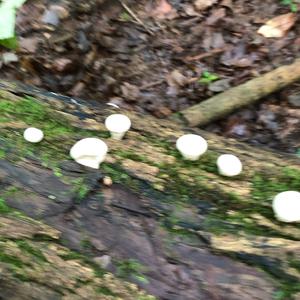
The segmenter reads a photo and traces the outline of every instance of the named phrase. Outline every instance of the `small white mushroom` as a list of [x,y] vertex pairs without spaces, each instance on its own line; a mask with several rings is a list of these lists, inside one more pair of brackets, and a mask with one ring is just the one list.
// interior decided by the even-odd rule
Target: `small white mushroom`
[[131,127],[131,123],[130,119],[126,116],[122,114],[113,114],[106,118],[105,123],[106,128],[109,130],[112,138],[117,140],[121,140],[126,133],[130,128]]
[[221,175],[231,177],[239,175],[242,171],[243,170],[243,166],[239,158],[234,155],[230,154],[222,154],[224,155],[220,155],[217,160],[217,164],[219,172]]
[[274,197],[272,206],[274,212],[277,219],[283,222],[300,222],[300,193],[296,191],[286,191],[278,194]]
[[37,143],[43,140],[44,136],[43,131],[39,129],[32,127],[25,129],[23,136],[26,141],[33,143]]
[[98,169],[100,164],[104,161],[106,155],[108,150],[106,143],[101,140],[97,138],[86,138],[81,140],[74,144],[70,151],[70,156],[78,163],[82,165],[90,167],[96,169]]
[[231,177],[239,175],[242,171],[242,164],[239,158],[234,155],[228,154],[223,154],[225,155],[220,155],[217,160],[217,165],[219,172],[221,175]]
[[198,135],[192,134],[186,134],[177,139],[176,146],[176,147],[185,159],[193,161],[198,160],[201,155],[205,153],[208,147],[206,140],[202,137]]

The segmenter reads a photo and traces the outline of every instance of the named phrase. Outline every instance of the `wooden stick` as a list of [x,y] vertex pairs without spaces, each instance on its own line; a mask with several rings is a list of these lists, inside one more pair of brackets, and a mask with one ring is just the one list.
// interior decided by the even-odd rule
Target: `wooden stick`
[[123,7],[131,16],[132,17],[136,20],[136,22],[142,26],[150,35],[153,35],[153,33],[142,21],[126,4],[122,1],[120,0],[119,1]]
[[198,126],[205,125],[213,121],[221,118],[241,108],[257,101],[265,96],[282,88],[294,82],[300,78],[300,59],[296,59],[291,65],[282,66],[259,77],[254,79],[252,79],[245,83],[214,96],[198,104],[186,109],[181,112],[184,118],[190,126]]

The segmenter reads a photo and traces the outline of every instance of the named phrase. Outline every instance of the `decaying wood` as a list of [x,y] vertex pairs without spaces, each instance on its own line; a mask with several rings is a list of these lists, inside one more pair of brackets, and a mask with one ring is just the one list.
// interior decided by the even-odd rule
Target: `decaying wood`
[[253,103],[261,99],[265,96],[282,88],[294,82],[300,78],[300,59],[297,59],[293,64],[282,66],[259,77],[254,79],[252,79],[247,82],[210,98],[198,104],[186,109],[181,112],[183,116],[190,126],[200,126],[205,125],[213,121],[221,118],[243,107]]
[[[52,228],[41,223],[25,217],[0,216],[0,234],[1,238],[0,247],[1,251],[0,268],[0,281],[1,299],[31,300],[52,299],[63,299],[67,300],[82,299],[95,299],[102,300],[117,299],[117,293],[121,299],[135,300],[143,297],[150,300],[155,298],[149,296],[137,290],[135,286],[117,279],[110,274],[99,276],[95,275],[95,270],[92,265],[83,260],[79,255],[75,256],[70,250],[60,245],[59,242],[60,232]],[[106,291],[107,295],[101,293],[101,291]]]
[[[101,278],[88,277],[81,262],[57,259],[58,254],[63,244],[99,263],[108,255],[112,261],[105,265],[106,270],[120,275],[120,263],[130,260],[137,261],[144,267],[138,272],[127,267],[126,280],[133,281],[160,299],[180,300],[211,299],[256,299],[271,300],[276,292],[286,295],[286,299],[299,298],[300,224],[282,224],[274,218],[271,206],[272,197],[283,188],[299,188],[300,165],[299,158],[249,146],[231,139],[225,139],[198,129],[185,128],[179,121],[161,120],[131,112],[124,112],[132,119],[132,128],[121,142],[109,139],[103,121],[110,114],[118,111],[106,106],[95,108],[83,101],[45,92],[19,84],[1,81],[0,86],[5,92],[0,100],[22,101],[25,95],[34,96],[39,103],[45,104],[48,112],[44,117],[58,119],[60,124],[69,124],[76,130],[63,132],[61,136],[49,137],[26,153],[26,146],[22,139],[22,129],[0,126],[0,144],[6,155],[0,162],[0,195],[10,207],[21,211],[28,216],[48,224],[51,231],[63,235],[63,241],[56,238],[54,242],[35,240],[33,236],[42,237],[39,232],[30,236],[9,236],[23,230],[18,215],[8,213],[1,217],[0,223],[10,222],[10,230],[0,225],[1,248],[26,263],[16,270],[28,277],[16,277],[14,264],[0,256],[0,271],[7,276],[0,276],[0,291],[9,296],[13,287],[19,300],[23,286],[37,289],[37,297],[23,299],[53,299],[53,293],[58,293],[64,299],[148,299],[137,296],[131,289],[125,297],[116,291],[119,284],[122,290],[127,284],[109,275],[116,289],[104,284]],[[72,144],[79,139],[91,135],[103,138],[109,147],[109,154],[99,171],[82,168],[69,160],[68,153]],[[175,149],[175,141],[181,134],[190,132],[200,134],[208,140],[209,150],[198,162],[184,162]],[[219,176],[215,167],[215,160],[220,153],[232,153],[239,156],[244,166],[243,175],[230,179]],[[32,247],[41,249],[47,259],[46,266],[34,263],[34,275],[27,266],[28,255],[15,239],[26,240]],[[51,275],[54,280],[60,274],[54,285],[38,279],[40,272]],[[73,269],[66,281],[62,282],[63,269],[69,270],[70,264],[83,273],[77,274]],[[110,187],[101,183],[103,175],[112,177],[114,183]],[[57,152],[45,161],[43,157],[48,148]],[[108,288],[97,289],[98,294],[94,293],[96,284]],[[45,289],[48,291],[43,298],[37,298]],[[142,281],[137,279],[141,274],[145,277]],[[43,129],[43,122],[36,125]],[[77,282],[74,277],[84,278]]]

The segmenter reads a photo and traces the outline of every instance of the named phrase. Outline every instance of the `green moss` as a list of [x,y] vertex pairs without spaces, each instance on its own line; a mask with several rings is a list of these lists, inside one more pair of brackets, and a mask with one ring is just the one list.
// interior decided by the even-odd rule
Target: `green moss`
[[64,260],[68,261],[69,260],[77,260],[81,259],[79,260],[83,259],[84,256],[83,255],[76,252],[70,251],[70,252],[60,255],[60,257]]
[[145,158],[147,157],[140,154],[135,153],[134,151],[126,150],[117,150],[113,152],[118,156],[124,159],[129,159],[140,162],[151,163],[149,164],[154,163]]
[[17,194],[15,193],[21,192],[21,189],[15,186],[9,186],[9,187],[5,189],[6,190],[0,192],[1,197],[5,198],[4,199],[8,197],[12,197],[10,196]]
[[28,127],[36,127],[43,130],[45,137],[43,141],[37,144],[28,143],[23,137],[23,130],[19,130],[1,129],[1,139],[8,148],[9,152],[6,158],[12,160],[18,160],[24,157],[32,157],[40,159],[44,166],[53,168],[57,167],[57,163],[63,160],[69,159],[69,150],[76,139],[85,137],[98,136],[98,137],[107,136],[106,132],[79,129],[72,126],[66,118],[53,110],[50,107],[35,99],[30,97],[26,97],[16,101],[12,101],[1,99],[0,104],[0,115],[8,116],[10,121],[21,121],[27,124]]
[[60,178],[64,176],[63,175],[60,168],[56,167],[53,168],[53,173],[56,177]]
[[98,287],[96,290],[97,293],[100,294],[110,296],[119,297],[117,296],[119,295],[114,292],[109,288],[105,286],[100,286],[102,287]]
[[2,214],[6,214],[11,212],[12,210],[9,206],[8,207],[4,199],[2,198],[0,198],[0,213]]
[[275,293],[274,298],[274,299],[279,300],[289,300],[294,299],[293,295],[300,292],[300,283],[294,282],[286,281],[280,283],[279,290]]
[[89,251],[92,250],[93,247],[89,239],[87,238],[85,238],[80,241],[80,245],[85,251]]
[[141,181],[127,174],[125,170],[121,168],[118,164],[114,164],[104,163],[102,165],[101,163],[101,168],[104,172],[107,175],[111,177],[113,182],[115,183],[119,183],[129,188],[134,191],[137,191],[142,192],[145,185],[143,185]]
[[72,191],[76,194],[76,202],[78,203],[82,201],[87,195],[89,193],[90,189],[86,183],[84,178],[78,178],[74,180],[73,179],[71,183],[73,187]]
[[148,283],[148,280],[143,273],[146,269],[140,262],[134,259],[127,259],[129,260],[124,260],[115,262],[117,269],[117,276],[118,276],[125,279],[134,278],[139,281],[143,283]]
[[0,110],[1,114],[5,114],[11,116],[11,118],[16,120],[25,122],[29,126],[38,127],[42,129],[47,137],[51,137],[73,132],[75,131],[62,117],[57,114],[53,113],[47,106],[36,100],[30,97],[26,97],[19,101],[1,100],[0,105]]
[[6,153],[5,150],[1,149],[0,150],[0,159],[4,159],[6,157]]
[[266,202],[270,202],[274,197],[277,193],[289,190],[300,190],[300,170],[291,168],[283,168],[282,173],[276,176],[275,178],[273,174],[256,174],[253,179],[252,186],[252,195],[254,200],[259,203],[261,201]]
[[17,240],[16,243],[21,250],[26,252],[34,256],[34,258],[42,262],[47,262],[47,260],[43,254],[40,249],[31,245],[25,240]]
[[6,263],[11,266],[17,268],[22,268],[24,265],[24,263],[18,258],[12,255],[5,253],[4,249],[5,245],[5,242],[3,243],[4,242],[0,243],[0,262]]
[[291,258],[289,261],[289,266],[295,269],[300,273],[300,261],[299,259]]

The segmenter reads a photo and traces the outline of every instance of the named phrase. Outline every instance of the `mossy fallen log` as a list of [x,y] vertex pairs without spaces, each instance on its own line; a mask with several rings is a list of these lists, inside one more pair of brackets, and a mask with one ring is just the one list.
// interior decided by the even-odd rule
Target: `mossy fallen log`
[[[274,299],[298,299],[300,291],[300,224],[283,224],[274,218],[271,206],[272,199],[276,193],[286,190],[300,190],[300,163],[297,157],[257,148],[196,129],[186,128],[177,121],[161,120],[130,112],[124,112],[132,119],[132,128],[122,141],[111,140],[103,124],[106,117],[116,111],[107,106],[95,108],[83,101],[44,92],[15,83],[2,82],[0,93],[0,183],[4,214],[11,214],[9,207],[21,211],[32,218],[41,220],[62,233],[60,243],[103,265],[104,257],[111,259],[104,267],[121,278],[134,282],[151,294],[163,299]],[[69,159],[69,149],[77,140],[90,136],[102,138],[109,145],[110,153],[98,172],[77,165]],[[187,132],[200,134],[208,140],[209,150],[198,162],[188,162],[183,160],[174,147],[177,137]],[[244,171],[239,177],[229,179],[218,175],[215,160],[220,153],[231,153],[239,156],[244,166]],[[29,126],[41,127],[46,137],[41,143],[34,145],[26,143],[22,137],[23,129]],[[104,175],[111,177],[114,185],[108,186],[103,184]],[[36,286],[36,280],[31,278],[23,281],[28,285]],[[3,285],[8,293],[13,282]],[[0,255],[0,266],[12,265],[8,262],[2,262]],[[73,290],[79,299],[86,299],[81,294]],[[7,239],[1,230],[1,239]]]

